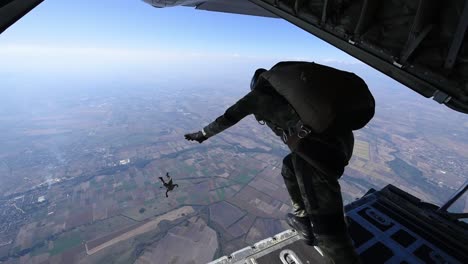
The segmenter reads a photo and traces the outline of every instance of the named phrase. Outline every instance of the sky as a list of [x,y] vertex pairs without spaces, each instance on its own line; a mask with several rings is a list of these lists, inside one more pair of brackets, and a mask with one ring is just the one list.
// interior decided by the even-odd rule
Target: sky
[[280,19],[265,18],[203,11],[185,7],[180,7],[160,9],[154,8],[142,1],[136,0],[127,0],[111,1],[107,0],[93,1],[88,0],[71,2],[56,0],[46,0],[1,36],[1,44],[19,44],[40,45],[52,47],[129,49],[134,50],[163,50],[169,53],[181,52],[255,56],[285,55],[304,56],[303,54],[318,55],[322,58],[331,57],[341,57],[342,53],[307,33]]
[[53,72],[57,76],[76,76],[79,72],[81,77],[94,78],[110,78],[114,76],[133,78],[153,78],[158,75],[176,79],[181,73],[193,77],[199,76],[222,75],[233,72],[244,75],[259,67],[270,67],[276,61],[287,59],[341,62],[348,64],[358,63],[358,61],[308,33],[280,19],[267,18],[202,11],[186,7],[181,7],[157,9],[140,0],[104,0],[94,1],[86,0],[78,1],[46,0],[15,24],[0,35],[0,69],[6,76],[14,76],[20,73],[35,74],[44,79]]

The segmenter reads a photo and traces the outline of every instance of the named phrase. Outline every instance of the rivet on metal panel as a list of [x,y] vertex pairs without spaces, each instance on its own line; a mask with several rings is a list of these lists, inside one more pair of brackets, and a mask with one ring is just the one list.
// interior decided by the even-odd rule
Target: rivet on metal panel
[[403,66],[403,65],[395,61],[393,61],[393,65],[394,65],[399,68],[402,68]]

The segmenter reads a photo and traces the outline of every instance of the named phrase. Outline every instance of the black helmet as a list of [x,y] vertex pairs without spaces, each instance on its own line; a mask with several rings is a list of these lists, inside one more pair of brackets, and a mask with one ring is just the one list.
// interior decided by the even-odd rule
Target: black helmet
[[251,80],[250,87],[251,92],[255,87],[257,83],[259,77],[263,72],[267,71],[267,70],[263,68],[260,68],[256,70]]

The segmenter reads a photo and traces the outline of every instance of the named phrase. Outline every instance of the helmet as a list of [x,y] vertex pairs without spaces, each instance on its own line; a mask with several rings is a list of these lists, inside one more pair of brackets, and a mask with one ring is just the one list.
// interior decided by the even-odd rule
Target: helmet
[[264,72],[267,71],[267,70],[263,68],[260,68],[256,70],[251,80],[250,87],[251,92],[253,89],[254,91],[254,89],[256,85],[260,75]]

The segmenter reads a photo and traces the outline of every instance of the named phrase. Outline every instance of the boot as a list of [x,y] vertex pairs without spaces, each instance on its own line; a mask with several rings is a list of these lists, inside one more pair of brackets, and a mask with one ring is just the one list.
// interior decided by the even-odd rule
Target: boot
[[316,237],[318,246],[324,254],[328,264],[360,264],[362,263],[359,258],[359,256],[355,250],[353,243],[351,239],[348,234],[332,235],[317,235],[316,233]]
[[298,232],[300,236],[304,239],[306,244],[310,245],[314,245],[315,243],[315,235],[314,237],[312,226],[308,216],[304,217],[298,217],[293,214],[289,213],[287,215],[287,223],[294,229]]

